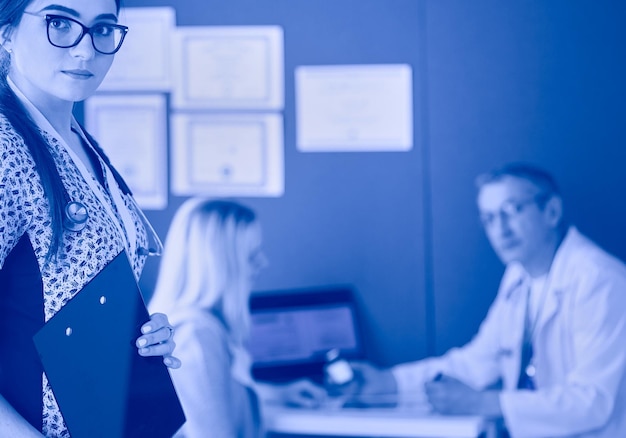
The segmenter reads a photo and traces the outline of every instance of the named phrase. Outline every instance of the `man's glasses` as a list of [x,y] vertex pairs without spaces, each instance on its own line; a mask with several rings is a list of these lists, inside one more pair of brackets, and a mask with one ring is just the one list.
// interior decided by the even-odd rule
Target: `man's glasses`
[[532,204],[538,204],[547,201],[545,192],[524,200],[508,200],[503,203],[496,212],[486,212],[480,214],[480,220],[485,228],[489,228],[495,224],[496,218],[505,219],[510,219],[518,215],[528,206]]
[[[66,48],[77,46],[86,34],[90,35],[94,49],[99,53],[109,55],[116,53],[120,48],[128,31],[128,27],[121,25],[109,23],[97,23],[91,27],[87,27],[78,21],[69,17],[58,15],[46,14],[45,18],[47,25],[47,34],[49,42],[55,47]],[[26,14],[38,16],[37,14],[26,12]]]

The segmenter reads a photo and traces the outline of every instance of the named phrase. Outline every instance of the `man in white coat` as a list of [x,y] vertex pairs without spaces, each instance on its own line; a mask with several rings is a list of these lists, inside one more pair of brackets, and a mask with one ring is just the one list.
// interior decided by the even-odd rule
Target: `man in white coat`
[[465,415],[482,415],[504,421],[505,432],[513,438],[532,437],[575,437],[614,438],[626,436],[626,268],[623,263],[600,248],[564,221],[561,196],[553,179],[547,172],[530,165],[512,164],[479,177],[477,202],[482,222],[491,245],[506,267],[497,295],[476,336],[465,346],[453,349],[442,356],[380,369],[366,363],[353,363],[359,383],[353,402],[364,404],[376,399],[376,394],[397,394],[397,402],[401,404],[415,399],[418,394],[425,394],[434,411],[444,414]]

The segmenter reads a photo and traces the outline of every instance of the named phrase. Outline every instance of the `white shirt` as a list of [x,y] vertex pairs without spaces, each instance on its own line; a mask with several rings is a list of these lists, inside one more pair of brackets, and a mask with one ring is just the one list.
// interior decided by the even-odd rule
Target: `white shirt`
[[512,438],[531,437],[562,437],[609,438],[626,437],[626,266],[579,233],[575,228],[571,228],[557,252],[548,276],[547,294],[535,330],[534,354],[536,391],[517,390],[526,299],[524,285],[529,277],[518,263],[507,266],[498,294],[476,336],[465,346],[451,350],[443,356],[400,365],[393,368],[401,397],[423,391],[423,384],[439,373],[448,374],[479,390],[502,379],[504,388],[500,395],[500,402],[505,422]]

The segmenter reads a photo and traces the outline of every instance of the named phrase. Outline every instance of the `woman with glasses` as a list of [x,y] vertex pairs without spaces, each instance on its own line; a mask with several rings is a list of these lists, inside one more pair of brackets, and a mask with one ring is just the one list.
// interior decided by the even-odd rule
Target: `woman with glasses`
[[169,230],[156,288],[149,305],[152,311],[167,312],[177,332],[177,353],[185,366],[170,373],[188,420],[176,436],[182,438],[257,438],[263,435],[259,400],[310,406],[325,395],[325,391],[305,379],[283,386],[261,385],[250,376],[250,358],[246,346],[249,334],[250,318],[248,303],[254,279],[268,262],[261,248],[262,240],[260,223],[254,211],[236,202],[225,200],[211,200],[198,198],[186,201],[176,213]]
[[[147,250],[149,237],[143,215],[134,202],[129,190],[97,144],[72,116],[73,104],[91,96],[102,81],[124,40],[128,28],[117,22],[120,5],[118,0],[0,0],[0,201],[0,435],[20,437],[68,437],[69,433],[34,346],[32,336],[116,256],[125,253],[137,279],[148,255],[157,251]],[[174,348],[171,328],[165,314],[154,314],[141,328],[143,335],[136,340],[139,356],[162,356],[166,365],[172,368],[180,366],[179,360],[171,355]],[[99,345],[85,345],[85,349],[97,349]]]

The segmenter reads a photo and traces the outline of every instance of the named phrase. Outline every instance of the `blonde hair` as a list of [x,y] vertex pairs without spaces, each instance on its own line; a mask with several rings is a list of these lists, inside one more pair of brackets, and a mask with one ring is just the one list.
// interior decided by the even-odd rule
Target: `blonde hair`
[[155,291],[150,303],[150,310],[166,313],[171,313],[177,309],[192,307],[210,311],[225,324],[234,340],[241,342],[247,337],[250,321],[248,302],[251,287],[250,279],[246,274],[251,248],[251,228],[257,221],[256,214],[249,208],[232,201],[192,198],[184,203],[175,214],[168,233]]

